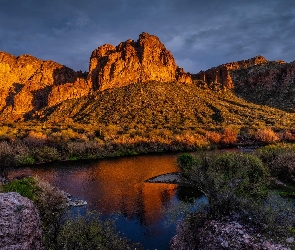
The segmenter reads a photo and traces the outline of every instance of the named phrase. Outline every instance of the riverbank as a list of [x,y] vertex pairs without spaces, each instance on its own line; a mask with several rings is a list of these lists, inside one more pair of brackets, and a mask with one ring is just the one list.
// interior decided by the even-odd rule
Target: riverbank
[[176,152],[174,153],[185,152],[202,151],[216,149],[225,149],[233,147],[244,148],[242,147],[253,148],[260,147],[267,144],[265,142],[241,139],[238,141],[228,143],[216,144],[211,142],[204,137],[199,136],[195,137],[191,136],[192,137],[180,137],[176,140],[166,140],[157,138],[152,140],[145,138],[139,138],[127,141],[117,140],[105,142],[101,141],[67,141],[63,142],[51,141],[42,142],[38,141],[19,140],[5,141],[0,142],[0,167],[21,166],[46,163],[56,161],[70,161],[77,160],[98,159],[148,154]]

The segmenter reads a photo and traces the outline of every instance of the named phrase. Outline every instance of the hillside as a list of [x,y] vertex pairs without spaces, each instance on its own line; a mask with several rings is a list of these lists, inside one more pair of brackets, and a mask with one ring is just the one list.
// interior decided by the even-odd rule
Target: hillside
[[148,130],[157,129],[184,130],[188,129],[195,130],[201,129],[211,130],[225,127],[229,125],[235,125],[239,127],[257,127],[270,126],[277,129],[294,127],[295,121],[295,114],[285,112],[277,109],[251,103],[239,98],[230,91],[223,91],[215,92],[208,89],[199,87],[194,84],[168,83],[151,82],[146,84],[134,84],[124,87],[100,92],[96,92],[90,95],[79,98],[66,101],[52,108],[42,110],[35,118],[37,120],[41,119],[48,121],[62,122],[65,117],[70,118],[73,122],[89,124],[100,126],[115,125],[123,131],[127,129],[138,128],[143,127]]

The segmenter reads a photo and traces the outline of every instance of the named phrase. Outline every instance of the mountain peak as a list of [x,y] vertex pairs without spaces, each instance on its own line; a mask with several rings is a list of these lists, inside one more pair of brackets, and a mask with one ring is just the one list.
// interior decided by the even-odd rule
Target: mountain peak
[[[122,87],[137,82],[145,83],[150,81],[173,82],[178,80],[177,65],[171,52],[165,48],[157,36],[151,35],[145,32],[144,32],[139,35],[139,39],[135,41],[131,39],[121,43],[117,46],[109,45],[104,45],[97,48],[92,54],[90,61],[89,76],[88,78],[94,89],[104,90],[105,89]],[[183,71],[182,74],[186,74]]]

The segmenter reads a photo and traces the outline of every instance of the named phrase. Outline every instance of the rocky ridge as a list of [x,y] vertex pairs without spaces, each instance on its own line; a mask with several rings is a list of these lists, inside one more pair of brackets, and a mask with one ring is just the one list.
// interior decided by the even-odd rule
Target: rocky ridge
[[11,117],[15,120],[23,118],[30,115],[30,113],[35,112],[45,107],[53,106],[67,99],[76,98],[80,97],[89,93],[91,89],[86,80],[86,75],[81,72],[77,72],[65,66],[52,61],[43,61],[30,55],[23,55],[16,57],[10,54],[4,52],[0,52],[0,104],[1,120],[5,120]]
[[294,113],[295,102],[294,98],[295,92],[295,61],[288,63],[281,61],[269,61],[265,63],[256,65],[253,67],[232,71],[230,74],[234,83],[234,90],[236,94],[249,101],[261,104],[283,109],[288,111],[292,110]]
[[198,80],[200,80],[208,84],[207,85],[207,86],[213,88],[214,84],[221,84],[221,87],[230,89],[234,88],[235,84],[232,78],[231,72],[236,70],[249,68],[259,64],[263,64],[267,62],[268,62],[264,57],[260,55],[250,59],[234,62],[223,64],[219,66],[203,71],[193,75],[193,79]]
[[99,47],[93,51],[90,58],[89,73],[77,72],[65,66],[52,61],[44,61],[29,55],[23,55],[16,57],[5,52],[0,52],[0,121],[15,120],[25,120],[30,119],[42,109],[55,106],[68,99],[75,99],[86,96],[95,91],[118,88],[135,83],[144,84],[151,81],[160,82],[177,82],[185,84],[196,83],[201,86],[213,90],[230,89],[243,98],[249,101],[261,104],[268,105],[289,110],[295,108],[295,101],[292,97],[295,93],[295,62],[287,63],[280,61],[267,61],[262,55],[246,60],[224,64],[195,74],[186,73],[182,68],[178,67],[171,52],[165,48],[158,37],[143,32],[136,41],[130,39],[115,46],[108,44]]

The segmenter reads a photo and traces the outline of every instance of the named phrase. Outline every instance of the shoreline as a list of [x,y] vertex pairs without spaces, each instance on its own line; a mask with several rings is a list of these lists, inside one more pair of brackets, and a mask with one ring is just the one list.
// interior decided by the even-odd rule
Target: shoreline
[[[44,157],[48,157],[46,161],[45,160],[41,161],[35,160],[33,153],[25,156],[33,160],[31,162],[27,162],[14,164],[5,165],[0,163],[0,170],[3,170],[11,168],[21,168],[31,166],[37,166],[57,162],[67,162],[88,161],[104,159],[112,159],[120,157],[129,157],[145,155],[164,154],[176,154],[187,153],[204,152],[208,152],[216,150],[225,150],[236,149],[242,152],[250,152],[266,144],[256,144],[258,143],[249,144],[235,143],[237,144],[225,145],[209,145],[206,147],[193,146],[185,145],[179,148],[166,148],[170,145],[159,145],[159,148],[148,148],[144,150],[139,149],[137,152],[133,144],[125,145],[125,149],[120,149],[113,151],[102,148],[97,148],[97,155],[87,154],[86,152],[84,156],[74,155],[67,155],[63,150],[59,150],[59,145],[45,145],[42,147],[47,147],[60,153],[59,159],[48,159],[50,155]],[[36,146],[36,148],[32,147],[32,150],[38,149]],[[114,144],[114,147],[121,145]],[[152,144],[146,146],[153,146]]]

